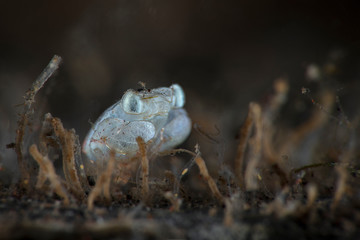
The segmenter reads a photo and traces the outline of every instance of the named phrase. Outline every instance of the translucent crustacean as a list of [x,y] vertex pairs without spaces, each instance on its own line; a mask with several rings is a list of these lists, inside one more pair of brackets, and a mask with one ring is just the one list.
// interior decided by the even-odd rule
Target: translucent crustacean
[[150,90],[146,89],[136,91],[131,89],[126,91],[122,98],[103,113],[92,127],[84,141],[83,146],[83,151],[91,162],[102,163],[108,159],[111,151],[115,151],[115,159],[123,161],[130,159],[136,155],[138,151],[138,145],[136,139],[139,135],[149,147],[150,151],[163,151],[168,150],[182,143],[188,136],[191,130],[191,121],[183,107],[185,103],[185,95],[181,87],[177,84],[173,84],[169,88],[163,87]]

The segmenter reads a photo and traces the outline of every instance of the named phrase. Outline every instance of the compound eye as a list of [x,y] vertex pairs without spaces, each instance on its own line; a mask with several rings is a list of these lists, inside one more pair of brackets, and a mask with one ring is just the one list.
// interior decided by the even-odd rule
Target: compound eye
[[123,109],[126,113],[133,114],[139,114],[143,112],[143,103],[141,97],[135,92],[130,90],[125,93],[122,99],[122,105]]
[[184,106],[185,102],[185,95],[183,90],[180,85],[176,84],[174,84],[170,87],[173,91],[175,104],[174,105],[175,107],[180,108]]

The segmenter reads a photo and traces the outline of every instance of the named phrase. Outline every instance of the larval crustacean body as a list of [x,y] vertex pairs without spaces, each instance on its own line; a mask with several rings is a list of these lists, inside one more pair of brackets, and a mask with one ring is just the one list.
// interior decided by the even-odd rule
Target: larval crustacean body
[[115,151],[115,160],[125,161],[135,156],[138,152],[138,146],[136,138],[140,136],[149,147],[150,151],[158,151],[160,152],[171,149],[180,144],[187,138],[191,131],[191,121],[183,107],[185,103],[185,95],[181,87],[177,84],[173,84],[169,88],[163,87],[150,90],[144,89],[137,91],[131,89],[125,92],[122,98],[103,113],[93,125],[86,137],[83,144],[83,151],[92,163],[96,162],[100,164],[108,160],[111,151]]

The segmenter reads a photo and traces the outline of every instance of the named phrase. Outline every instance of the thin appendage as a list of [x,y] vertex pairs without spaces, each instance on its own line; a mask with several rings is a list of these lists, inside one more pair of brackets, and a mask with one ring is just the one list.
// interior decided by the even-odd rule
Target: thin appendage
[[211,176],[209,175],[205,162],[201,156],[200,157],[200,153],[198,145],[196,145],[196,149],[195,153],[186,149],[175,149],[167,151],[161,153],[162,156],[175,154],[180,153],[185,153],[189,154],[194,157],[186,164],[181,172],[178,176],[174,186],[174,192],[176,197],[178,193],[180,186],[181,178],[188,173],[191,167],[196,163],[200,169],[200,173],[204,178],[207,182],[209,186],[211,191],[218,200],[222,202],[223,201],[223,197],[217,187],[215,182]]
[[195,162],[195,158],[197,155],[197,154],[193,152],[186,149],[173,149],[171,150],[164,151],[158,154],[160,156],[174,155],[180,153],[186,153],[192,156],[193,158],[187,163],[185,165],[183,169],[180,174],[179,173],[177,177],[174,186],[174,193],[177,195],[179,191],[180,185],[181,180],[183,176],[187,174],[190,169],[194,164]]
[[187,153],[195,157],[196,155],[195,153],[186,149],[173,149],[171,150],[164,151],[160,153],[159,152],[159,156],[173,155],[173,154],[182,153]]

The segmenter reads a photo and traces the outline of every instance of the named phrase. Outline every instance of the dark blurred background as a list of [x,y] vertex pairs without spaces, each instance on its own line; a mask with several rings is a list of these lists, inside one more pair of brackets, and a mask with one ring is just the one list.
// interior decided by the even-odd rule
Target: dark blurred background
[[[151,0],[130,1],[126,0],[30,1],[0,1],[0,165],[13,171],[17,166],[10,164],[16,160],[12,149],[6,149],[5,144],[14,142],[17,117],[22,108],[15,105],[24,102],[22,97],[55,53],[63,57],[63,63],[55,78],[48,81],[37,97],[37,109],[42,113],[51,112],[53,116],[61,118],[66,128],[75,128],[82,140],[90,127],[89,120],[94,122],[100,113],[120,98],[128,88],[139,88],[138,81],[145,82],[147,87],[151,88],[180,83],[188,96],[186,107],[194,121],[210,132],[217,132],[216,127],[220,130],[219,138],[223,140],[228,158],[233,157],[233,147],[236,142],[235,136],[246,114],[249,101],[263,101],[265,95],[271,92],[273,80],[282,77],[289,79],[292,95],[301,96],[299,87],[306,86],[305,69],[311,64],[323,65],[335,54],[341,55],[341,66],[338,70],[337,87],[342,89],[342,97],[346,110],[356,112],[355,105],[358,101],[360,71],[359,10],[355,1],[243,1],[183,0],[179,1]],[[191,147],[203,137],[194,133],[187,146]]]

